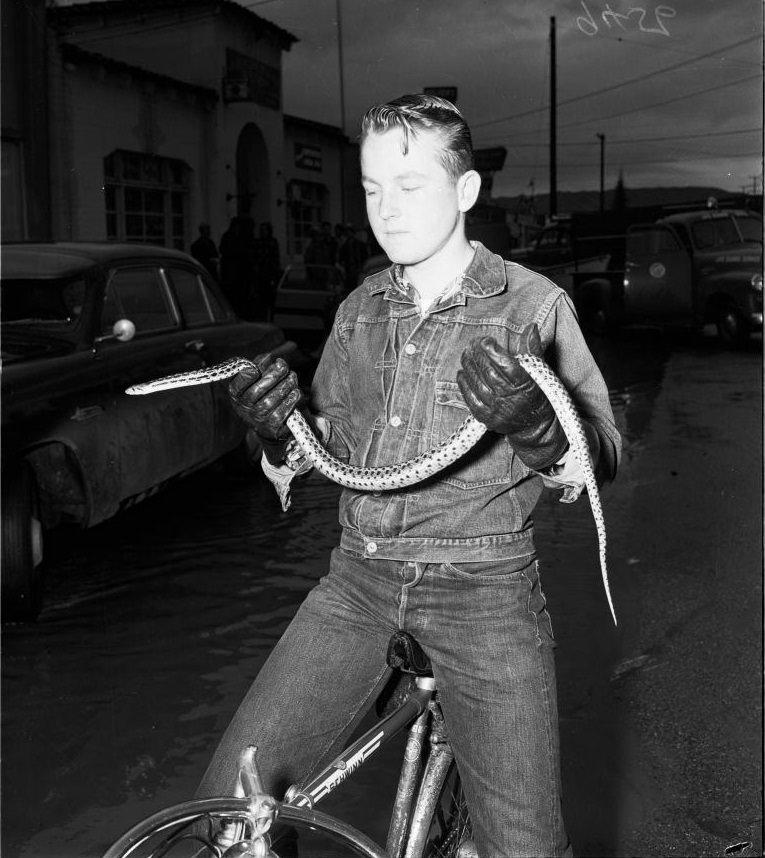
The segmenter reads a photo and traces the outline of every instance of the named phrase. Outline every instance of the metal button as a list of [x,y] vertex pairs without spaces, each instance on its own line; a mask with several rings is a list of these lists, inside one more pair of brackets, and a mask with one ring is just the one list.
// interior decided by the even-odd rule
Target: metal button
[[366,544],[366,549],[368,553],[373,554],[377,552],[378,548],[377,544],[374,542],[370,542]]
[[390,419],[390,424],[395,427],[396,427],[400,426],[402,421],[401,420],[400,416],[396,415],[395,415]]
[[413,343],[408,343],[405,347],[404,351],[408,355],[414,355],[417,351],[417,346]]

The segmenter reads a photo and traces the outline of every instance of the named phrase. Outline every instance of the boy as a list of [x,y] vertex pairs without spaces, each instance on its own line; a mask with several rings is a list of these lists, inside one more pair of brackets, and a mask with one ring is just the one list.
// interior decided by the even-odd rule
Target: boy
[[[571,855],[561,816],[557,710],[551,626],[539,580],[531,516],[544,484],[564,490],[563,500],[575,500],[584,483],[552,406],[512,355],[525,351],[544,355],[578,404],[600,480],[613,479],[621,450],[605,384],[585,344],[567,296],[551,282],[466,240],[465,215],[479,196],[480,176],[473,170],[471,135],[460,113],[448,101],[415,94],[369,110],[361,125],[361,166],[370,226],[394,266],[369,278],[341,305],[311,387],[311,418],[332,453],[354,465],[373,467],[409,459],[447,437],[470,411],[492,430],[460,462],[423,484],[388,493],[344,490],[340,500],[341,543],[333,552],[328,575],[311,592],[263,668],[230,725],[202,783],[201,796],[231,791],[238,754],[247,744],[258,744],[265,784],[276,793],[324,765],[371,704],[384,671],[384,653],[390,633],[400,628],[412,633],[430,657],[473,822],[477,850],[482,857]],[[287,508],[293,472],[286,418],[301,400],[296,378],[283,361],[263,357],[259,372],[238,375],[230,384],[235,408],[264,441],[264,466]]]

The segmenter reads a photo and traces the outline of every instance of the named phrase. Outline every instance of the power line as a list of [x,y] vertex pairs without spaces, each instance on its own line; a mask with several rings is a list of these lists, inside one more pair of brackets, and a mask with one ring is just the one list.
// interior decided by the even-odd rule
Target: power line
[[[706,55],[689,50],[684,50],[664,41],[657,42],[655,41],[637,40],[613,33],[607,32],[598,35],[600,40],[622,43],[631,46],[678,54],[690,57],[702,58]],[[722,58],[727,62],[732,64],[762,68],[762,61]],[[573,25],[563,25],[560,29],[580,32],[578,27]]]
[[[740,41],[688,59],[672,65],[588,93],[558,102],[558,108],[596,96],[604,94],[632,84],[642,82],[649,79],[681,68],[724,51],[729,50],[759,39],[759,36],[752,36]],[[472,128],[479,128],[523,117],[549,109],[545,106],[518,114],[513,114],[497,119],[472,124]]]
[[[704,155],[667,159],[656,158],[652,159],[630,159],[626,166],[634,166],[652,164],[665,164],[669,165],[716,160],[720,159],[720,154],[709,153]],[[593,161],[579,163],[571,162],[560,163],[559,167],[564,169],[573,168],[593,168]],[[763,156],[761,151],[725,155],[728,160],[758,157]],[[510,161],[505,164],[504,170],[513,169],[529,169],[533,164]]]
[[[628,145],[638,143],[650,143],[677,140],[693,139],[725,136],[752,133],[762,133],[762,127],[739,129],[730,131],[708,132],[689,134],[653,137],[616,139],[608,137],[609,146],[620,145]],[[584,140],[559,143],[559,147],[571,147],[594,146],[593,140]],[[508,143],[509,148],[536,148],[542,144],[530,142],[532,143]]]
[[[568,128],[591,124],[595,122],[600,123],[604,120],[642,112],[646,110],[671,104],[701,95],[706,95],[712,92],[728,87],[746,83],[756,80],[761,81],[763,76],[759,74],[734,81],[723,83],[718,85],[657,102],[608,114],[599,114],[592,118],[568,122],[559,124],[559,128]],[[498,141],[507,141],[507,134],[500,137],[493,137],[488,139]],[[526,134],[531,132],[518,131],[517,134]],[[516,145],[509,142],[508,145]]]

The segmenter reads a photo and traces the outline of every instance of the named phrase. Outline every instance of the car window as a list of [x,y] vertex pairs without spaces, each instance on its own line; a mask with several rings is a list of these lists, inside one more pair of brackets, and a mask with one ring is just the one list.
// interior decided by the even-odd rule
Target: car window
[[735,219],[744,241],[749,242],[758,242],[762,243],[763,239],[763,221],[755,217],[743,217],[737,216]]
[[107,286],[102,317],[102,330],[104,334],[110,333],[113,325],[118,319],[127,318],[135,324],[137,334],[179,327],[176,315],[170,303],[168,294],[156,268],[147,266],[114,270]]
[[340,271],[332,266],[310,265],[306,266],[290,266],[285,271],[280,285],[281,289],[313,290],[320,291],[337,289],[342,284]]
[[214,317],[209,298],[210,294],[197,273],[184,268],[166,268],[165,272],[173,288],[187,327],[198,327],[210,324]]
[[24,279],[3,281],[0,308],[4,324],[23,322],[68,327],[75,323],[82,312],[85,300],[86,288],[82,276],[58,280],[38,280]]
[[692,225],[691,229],[693,236],[694,242],[699,249],[713,248],[714,247],[740,243],[740,238],[731,217],[724,217],[699,222]]

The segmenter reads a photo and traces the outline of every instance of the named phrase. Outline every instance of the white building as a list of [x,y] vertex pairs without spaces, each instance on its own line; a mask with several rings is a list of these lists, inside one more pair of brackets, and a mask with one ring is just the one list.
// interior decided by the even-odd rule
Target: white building
[[[352,220],[362,226],[364,217],[355,150],[338,128],[282,115],[282,55],[296,40],[294,36],[230,0],[108,0],[47,9],[47,117],[50,230],[30,222],[27,204],[4,209],[4,229],[15,224],[11,237],[86,240],[108,239],[150,242],[188,250],[200,222],[208,222],[217,241],[234,215],[250,216],[256,224],[271,222],[285,261],[301,252],[311,226]],[[14,137],[20,165],[38,130],[28,121],[26,129],[13,135],[3,115],[3,144]],[[13,77],[22,88],[30,67],[19,64]],[[3,13],[9,5],[22,18],[25,12],[12,0],[3,0]],[[14,169],[4,156],[4,185]]]

